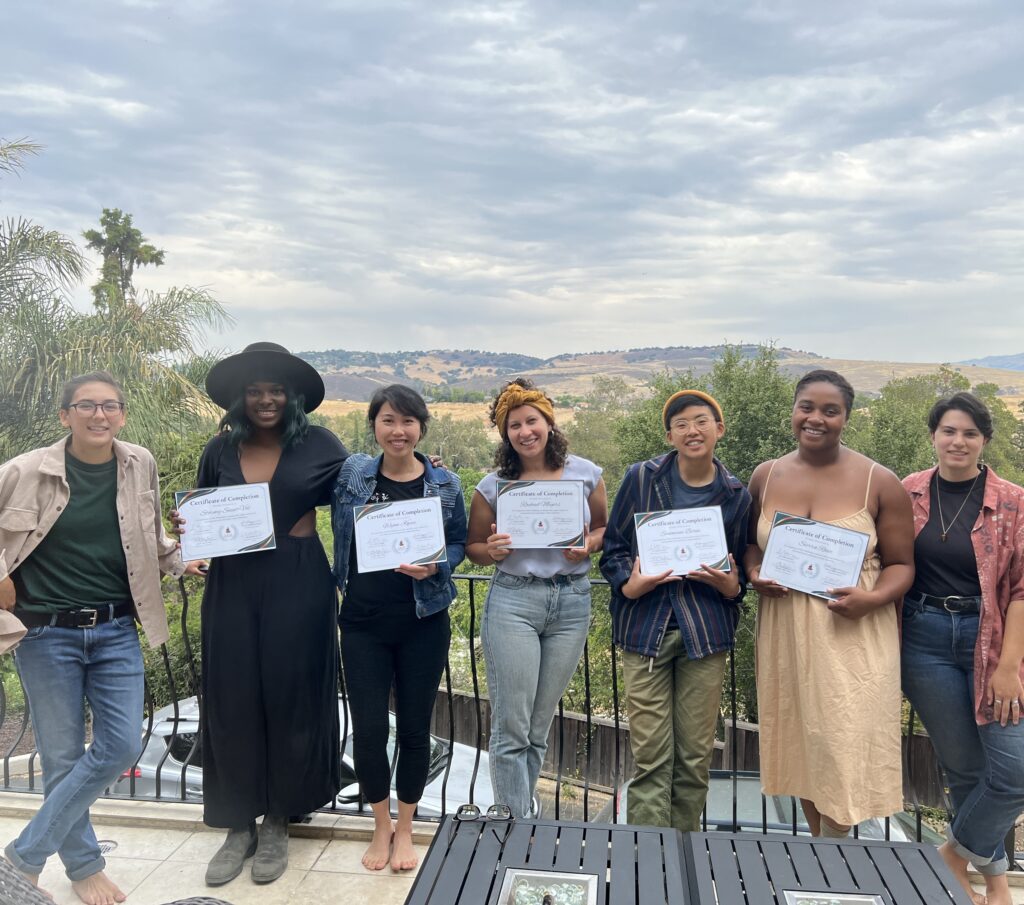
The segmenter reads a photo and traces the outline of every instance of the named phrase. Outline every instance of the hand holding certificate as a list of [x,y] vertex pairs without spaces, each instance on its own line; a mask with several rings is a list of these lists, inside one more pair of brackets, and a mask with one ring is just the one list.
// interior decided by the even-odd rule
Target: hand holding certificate
[[353,507],[357,560],[360,573],[397,569],[401,565],[428,565],[446,561],[446,549],[441,505],[439,497],[426,497],[419,499],[375,503]]
[[499,480],[497,485],[496,534],[508,534],[511,539],[509,546],[513,549],[564,548],[582,547],[585,543],[584,482],[577,480]]
[[182,560],[186,562],[272,549],[276,546],[268,483],[255,483],[175,492],[175,503],[180,517],[188,522],[188,529],[180,538]]
[[869,535],[825,523],[776,511],[760,569],[760,578],[775,581],[788,588],[829,600],[838,599],[829,589],[855,587],[858,583],[869,539]]
[[649,575],[669,573],[681,575],[700,570],[704,564],[713,569],[728,572],[731,568],[722,515],[720,506],[712,506],[638,513],[634,515],[641,574]]

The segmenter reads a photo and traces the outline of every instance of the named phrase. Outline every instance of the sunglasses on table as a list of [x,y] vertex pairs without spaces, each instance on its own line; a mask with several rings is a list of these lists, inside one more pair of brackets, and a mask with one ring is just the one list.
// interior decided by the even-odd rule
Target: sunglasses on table
[[[510,807],[503,804],[493,804],[484,811],[478,806],[474,804],[463,804],[458,808],[450,825],[448,843],[450,848],[458,827],[464,822],[472,822],[484,819],[500,844],[498,859],[500,859],[514,820]],[[499,835],[498,827],[502,827]]]

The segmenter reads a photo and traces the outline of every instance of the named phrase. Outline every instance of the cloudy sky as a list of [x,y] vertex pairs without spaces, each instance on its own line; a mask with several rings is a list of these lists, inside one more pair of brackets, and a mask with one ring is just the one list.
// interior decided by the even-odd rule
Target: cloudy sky
[[95,223],[102,207],[121,207],[167,255],[167,265],[139,278],[141,286],[207,285],[238,321],[209,344],[226,349],[269,337],[296,349],[486,348],[547,356],[569,351],[765,340],[837,357],[940,361],[1024,350],[1024,6],[1003,0],[686,2],[370,0],[172,0],[7,0],[0,22],[0,137],[31,137],[47,148],[21,175],[0,182],[0,216],[23,215],[74,235]]

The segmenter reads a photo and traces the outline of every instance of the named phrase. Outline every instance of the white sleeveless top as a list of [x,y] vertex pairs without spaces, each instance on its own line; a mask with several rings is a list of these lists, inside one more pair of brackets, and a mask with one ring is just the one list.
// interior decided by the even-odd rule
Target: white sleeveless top
[[[566,559],[562,549],[527,549],[512,551],[507,558],[496,564],[496,569],[515,576],[542,578],[571,574],[578,575],[586,574],[591,566],[589,557],[577,563],[573,563]],[[563,469],[562,480],[581,480],[585,486],[584,512],[586,526],[590,525],[589,497],[599,483],[602,473],[602,468],[589,460],[570,454],[566,459]],[[478,484],[476,490],[488,503],[492,510],[496,512],[497,483],[499,479],[496,472],[488,473]]]

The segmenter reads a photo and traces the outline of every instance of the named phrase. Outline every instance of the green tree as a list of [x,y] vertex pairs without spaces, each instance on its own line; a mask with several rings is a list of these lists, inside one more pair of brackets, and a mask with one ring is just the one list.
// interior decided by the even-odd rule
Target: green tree
[[[0,313],[5,315],[13,309],[17,300],[27,295],[37,298],[45,297],[74,285],[84,276],[86,262],[81,252],[70,239],[57,232],[48,230],[23,218],[8,218],[0,221]],[[27,141],[5,141],[0,138],[0,173],[14,174],[24,167],[25,158],[40,153],[41,145]]]
[[690,371],[658,374],[651,382],[652,396],[631,408],[632,412],[618,422],[616,429],[624,464],[649,458],[666,451],[667,445],[661,416],[665,400],[673,393],[688,388],[704,390],[719,400],[725,416],[726,432],[715,453],[737,477],[746,482],[759,462],[780,456],[794,447],[789,421],[792,404],[794,382],[780,371],[776,351],[770,346],[759,346],[755,357],[746,357],[739,346],[726,346],[720,358],[706,375],[697,376]]
[[571,451],[602,466],[609,494],[614,495],[621,481],[624,470],[622,455],[616,430],[616,425],[630,409],[635,400],[635,393],[623,378],[599,375],[594,378],[591,390],[575,408],[574,418],[564,427]]
[[972,392],[987,405],[991,413],[993,422],[993,438],[985,448],[983,460],[991,466],[999,476],[1020,484],[1024,481],[1024,452],[1018,442],[1021,425],[1010,409],[998,394],[999,387],[991,383],[982,383],[974,386]]
[[441,457],[447,467],[453,470],[466,469],[485,469],[490,466],[493,456],[493,444],[486,430],[480,421],[472,419],[456,419],[452,414],[445,414],[431,419],[429,426],[428,435],[421,445],[425,452],[435,453]]
[[[210,362],[197,351],[209,328],[218,328],[230,319],[209,291],[185,287],[118,299],[118,310],[82,314],[66,295],[81,273],[72,254],[60,255],[75,246],[64,237],[52,243],[50,256],[42,255],[15,281],[4,282],[0,294],[4,328],[0,336],[0,460],[55,440],[65,432],[55,415],[62,385],[71,376],[100,368],[109,370],[123,383],[130,413],[123,438],[147,445],[159,459],[163,444],[206,425],[212,414],[201,383]],[[14,260],[6,234],[0,238],[0,260]],[[10,170],[11,151],[4,157]]]
[[323,417],[314,412],[310,419],[315,423],[319,423],[333,430],[341,439],[350,453],[361,453],[376,455],[379,450],[376,445],[373,432],[369,425],[365,412],[361,411],[353,411],[337,417]]
[[104,208],[100,218],[101,230],[89,229],[82,232],[89,248],[100,253],[103,261],[99,279],[92,289],[95,304],[99,310],[113,312],[120,303],[133,301],[135,297],[133,278],[136,267],[150,265],[159,266],[164,263],[165,252],[148,243],[140,230],[134,227],[132,215],[124,213],[119,209]]

